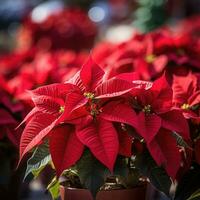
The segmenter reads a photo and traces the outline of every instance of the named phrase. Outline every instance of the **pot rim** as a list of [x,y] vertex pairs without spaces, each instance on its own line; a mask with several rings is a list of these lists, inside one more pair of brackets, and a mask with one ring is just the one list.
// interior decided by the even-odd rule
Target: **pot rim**
[[[119,189],[107,190],[101,190],[96,193],[101,192],[103,191],[103,192],[118,191],[127,191],[137,189],[139,189],[147,187],[147,184],[141,184],[143,185],[139,185],[132,188]],[[61,188],[69,190],[73,190],[84,191],[86,190],[90,192],[90,190],[86,188],[74,188],[61,185],[60,186]]]

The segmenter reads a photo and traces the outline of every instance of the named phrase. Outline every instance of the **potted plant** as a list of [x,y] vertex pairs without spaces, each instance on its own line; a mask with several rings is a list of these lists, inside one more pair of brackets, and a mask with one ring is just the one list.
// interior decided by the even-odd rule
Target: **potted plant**
[[[66,177],[65,181],[60,180],[61,184],[66,185],[68,189],[61,189],[61,195],[70,190],[71,194],[75,191],[68,188],[79,188],[78,191],[83,194],[90,195],[87,191],[81,189],[88,188],[96,199],[109,199],[106,194],[110,195],[112,191],[121,199],[120,195],[118,194],[119,190],[128,192],[131,199],[144,199],[145,188],[144,186],[147,182],[147,178],[161,191],[170,197],[170,188],[172,184],[177,178],[181,170],[181,163],[185,163],[183,158],[181,149],[191,150],[187,142],[190,141],[189,126],[181,110],[173,107],[173,92],[172,88],[168,83],[164,74],[153,82],[137,80],[137,75],[134,73],[122,73],[107,79],[107,73],[92,60],[91,56],[74,77],[64,83],[53,84],[40,87],[29,92],[35,107],[32,110],[26,117],[23,122],[27,123],[22,135],[20,143],[20,162],[26,154],[32,150],[33,154],[28,163],[26,175],[32,172],[37,176],[44,167],[49,164],[55,169],[56,176],[50,184],[49,188],[54,198],[57,198],[59,185],[58,181],[59,177]],[[142,194],[142,197],[135,196],[128,188],[136,188],[137,195]],[[63,200],[68,198],[62,196]]]
[[22,179],[23,167],[22,167],[17,170],[15,169],[18,158],[19,160],[18,153],[19,149],[18,149],[20,140],[21,130],[15,130],[15,128],[21,119],[22,119],[23,107],[21,103],[17,101],[13,101],[13,97],[6,92],[3,87],[3,81],[4,80],[0,79],[1,84],[0,91],[0,130],[1,128],[0,135],[0,197],[4,199],[19,199],[21,186],[20,180]]

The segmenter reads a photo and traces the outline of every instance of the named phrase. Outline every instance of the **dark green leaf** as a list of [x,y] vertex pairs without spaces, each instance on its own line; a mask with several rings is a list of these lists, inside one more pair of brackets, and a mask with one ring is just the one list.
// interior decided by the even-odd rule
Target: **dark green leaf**
[[[175,196],[175,200],[186,200],[194,193],[200,188],[200,165],[194,163],[192,167],[182,178],[179,182],[176,192]],[[200,198],[198,199],[199,200]]]
[[187,200],[199,200],[200,198],[200,189],[199,189],[193,193]]
[[94,197],[95,197],[98,190],[103,184],[106,177],[110,173],[107,168],[102,165],[90,152],[89,150],[86,150],[81,158],[77,164],[76,163],[76,168],[78,171],[79,176],[81,181],[84,186],[90,190]]
[[123,157],[122,156],[118,156],[116,161],[113,173],[113,175],[124,177],[126,177],[128,174],[127,160]]
[[43,143],[43,144],[36,148],[32,156],[28,161],[27,164],[27,168],[26,170],[24,179],[31,173],[32,173],[36,176],[38,176],[42,169],[48,164],[51,159],[51,157],[49,153],[49,149],[48,144],[47,142]]
[[176,139],[178,145],[185,148],[190,148],[191,150],[191,147],[184,141],[183,137],[174,131],[175,132],[172,132],[173,137]]
[[168,197],[170,196],[169,193],[172,182],[170,178],[167,174],[163,168],[158,166],[150,155],[148,151],[147,150],[141,154],[136,155],[135,159],[133,160],[134,164],[140,171],[142,175],[148,177],[151,183],[159,190],[165,193]]
[[47,191],[48,189],[53,199],[55,200],[59,198],[59,189],[60,185],[58,179],[55,177],[54,177],[51,182],[47,187]]

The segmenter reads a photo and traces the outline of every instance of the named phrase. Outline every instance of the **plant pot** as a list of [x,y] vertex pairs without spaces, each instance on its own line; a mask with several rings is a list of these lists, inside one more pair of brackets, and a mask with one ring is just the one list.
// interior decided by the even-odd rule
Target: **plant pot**
[[100,191],[97,193],[96,200],[112,200],[110,199],[119,200],[145,200],[146,196],[146,185],[142,186],[130,189],[115,190],[105,191]]
[[[110,199],[119,200],[145,200],[146,196],[146,185],[145,185],[131,189],[115,190],[104,191],[100,191],[97,193],[96,200],[112,200]],[[60,187],[61,200],[93,200],[93,198],[89,190],[83,189],[78,189],[68,188],[61,186]]]
[[62,186],[60,186],[60,191],[61,199],[64,200],[93,200],[93,198],[89,190],[85,189],[81,189],[69,188]]

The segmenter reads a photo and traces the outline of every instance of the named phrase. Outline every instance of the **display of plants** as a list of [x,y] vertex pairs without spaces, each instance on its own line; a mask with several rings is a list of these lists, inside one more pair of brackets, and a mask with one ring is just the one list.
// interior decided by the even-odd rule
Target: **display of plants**
[[[18,162],[18,169],[27,162],[24,179],[30,179],[40,177],[47,168],[52,168],[46,178],[48,183],[47,189],[51,194],[53,199],[58,199],[60,195],[62,200],[73,199],[102,200],[111,199],[110,194],[115,199],[144,199],[149,187],[153,184],[153,190],[163,193],[170,199],[177,200],[194,200],[200,198],[199,188],[200,168],[200,61],[199,18],[197,17],[181,22],[175,28],[163,27],[148,33],[134,33],[131,39],[118,44],[114,44],[103,40],[94,45],[97,28],[89,19],[85,12],[75,9],[68,9],[49,17],[41,23],[32,22],[29,16],[18,33],[17,47],[14,52],[0,56],[0,153],[1,167],[0,183],[5,185],[9,182],[6,178],[10,176],[5,173],[8,165],[14,170]],[[191,22],[194,18],[196,23]]]
[[196,39],[187,34],[176,35],[168,30],[161,30],[144,35],[138,34],[129,41],[115,46],[110,45],[110,53],[106,43],[105,49],[107,53],[104,57],[104,45],[96,48],[76,74],[64,82],[42,86],[29,92],[35,106],[24,120],[26,126],[22,134],[20,145],[20,161],[30,150],[34,152],[28,163],[27,174],[33,171],[38,171],[49,163],[55,171],[55,179],[49,187],[59,185],[55,180],[63,176],[67,177],[65,185],[74,188],[88,188],[95,197],[98,190],[105,190],[105,183],[109,185],[110,177],[114,178],[114,184],[106,189],[128,188],[151,182],[159,190],[172,197],[170,189],[173,184],[178,184],[176,197],[178,200],[178,192],[183,183],[184,178],[191,169],[199,163],[199,112],[200,96],[198,67],[199,69],[199,45],[191,46]]

